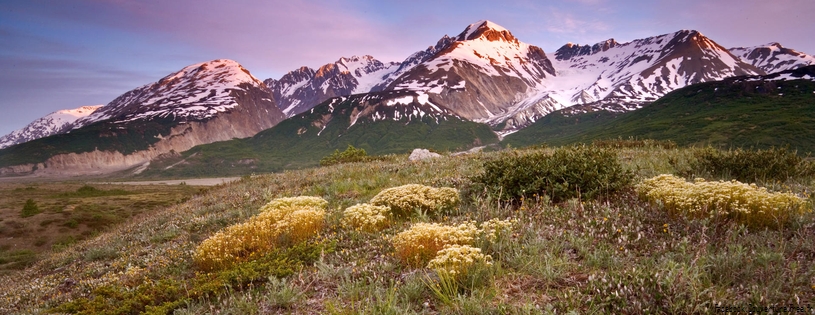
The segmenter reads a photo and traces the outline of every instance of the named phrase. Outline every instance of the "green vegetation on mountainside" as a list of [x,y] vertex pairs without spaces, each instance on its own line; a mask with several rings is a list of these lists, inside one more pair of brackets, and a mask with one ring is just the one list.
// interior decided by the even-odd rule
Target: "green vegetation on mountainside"
[[659,100],[636,111],[620,114],[614,114],[605,111],[581,114],[566,117],[560,112],[550,114],[529,127],[506,137],[503,141],[513,146],[522,146],[540,143],[559,145],[577,142],[590,142],[597,139],[624,138],[632,137],[674,141],[680,145],[710,145],[718,147],[748,147],[763,148],[788,146],[793,149],[806,152],[815,152],[815,82],[804,80],[791,81],[711,82],[694,85],[671,92]]
[[[488,126],[451,117],[437,121],[427,115],[420,121],[403,118],[399,121],[391,120],[372,121],[362,117],[351,127],[351,115],[355,104],[350,100],[334,106],[333,114],[325,103],[308,112],[283,121],[274,127],[261,132],[251,138],[233,140],[197,146],[178,157],[156,162],[141,176],[218,176],[253,173],[273,172],[319,165],[319,160],[337,150],[345,150],[350,145],[364,150],[371,155],[382,155],[408,153],[415,148],[425,148],[437,151],[463,150],[478,145],[483,145],[498,142],[497,137]],[[330,115],[330,120],[323,122]]]
[[174,123],[170,118],[161,118],[144,121],[139,120],[123,124],[118,124],[107,122],[100,122],[65,134],[61,134],[34,140],[0,150],[0,167],[27,164],[32,164],[44,162],[51,157],[60,154],[91,152],[95,150],[104,151],[117,151],[126,155],[141,150],[145,150],[158,141],[162,135],[168,135]]

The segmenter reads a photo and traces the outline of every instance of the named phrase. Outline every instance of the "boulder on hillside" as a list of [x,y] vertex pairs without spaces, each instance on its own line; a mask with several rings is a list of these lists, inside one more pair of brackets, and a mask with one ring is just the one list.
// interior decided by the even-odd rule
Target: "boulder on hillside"
[[433,158],[441,157],[441,155],[430,151],[426,149],[420,149],[418,148],[413,150],[409,157],[410,162],[411,161],[416,161],[428,159]]

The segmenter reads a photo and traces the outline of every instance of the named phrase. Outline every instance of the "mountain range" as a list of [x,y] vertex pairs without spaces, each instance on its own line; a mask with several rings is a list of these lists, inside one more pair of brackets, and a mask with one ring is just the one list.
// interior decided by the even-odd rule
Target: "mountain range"
[[[672,91],[697,83],[718,81],[733,77],[765,75],[815,64],[815,57],[775,44],[726,49],[697,31],[687,30],[620,43],[613,39],[589,45],[568,43],[554,52],[546,53],[541,48],[521,41],[508,30],[490,21],[480,21],[467,26],[457,37],[444,36],[427,49],[418,51],[401,62],[382,62],[370,56],[343,58],[315,69],[304,67],[294,70],[277,79],[258,80],[234,60],[216,60],[188,66],[153,83],[129,91],[102,107],[84,107],[80,110],[56,112],[0,139],[0,175],[51,174],[103,174],[132,168],[145,169],[158,158],[178,157],[195,146],[238,138],[253,137],[283,121],[297,120],[304,133],[312,133],[310,128],[324,128],[339,120],[348,132],[314,133],[313,137],[331,136],[322,143],[333,143],[330,147],[343,147],[336,139],[353,133],[364,122],[369,125],[387,121],[415,129],[418,134],[410,142],[428,136],[434,128],[452,121],[480,124],[485,127],[460,127],[470,135],[440,147],[448,150],[463,149],[493,140],[479,130],[491,128],[496,140],[524,129],[552,112],[569,108],[573,113],[600,111],[619,113],[638,109],[659,99]],[[406,149],[394,144],[365,142],[361,145],[374,152],[386,152],[383,147]]]

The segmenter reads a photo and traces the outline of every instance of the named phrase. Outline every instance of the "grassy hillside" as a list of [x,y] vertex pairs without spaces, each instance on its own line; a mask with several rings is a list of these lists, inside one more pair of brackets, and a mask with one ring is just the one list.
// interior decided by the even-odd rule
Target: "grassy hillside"
[[[274,127],[259,133],[251,138],[227,141],[198,146],[177,157],[156,162],[140,176],[146,177],[157,176],[183,177],[236,175],[278,171],[319,165],[320,159],[336,150],[342,151],[350,145],[363,149],[370,155],[405,154],[416,148],[424,148],[442,152],[468,149],[474,146],[498,142],[497,137],[486,125],[461,120],[451,116],[437,122],[434,118],[426,116],[420,121],[403,119],[374,121],[360,118],[352,127],[350,123],[353,111],[359,104],[353,99],[329,107],[327,102],[312,111],[287,119]],[[332,119],[325,124],[322,120],[330,115]]]
[[61,154],[91,152],[95,150],[106,151],[118,151],[125,154],[147,149],[151,145],[158,142],[160,135],[168,135],[171,128],[175,123],[170,119],[154,119],[146,121],[140,120],[125,124],[115,124],[107,122],[100,122],[66,134],[56,135],[31,141],[0,150],[0,167],[32,163],[41,163],[53,156]]
[[606,112],[587,113],[566,117],[560,112],[553,113],[525,129],[506,137],[503,142],[515,146],[521,146],[542,143],[557,145],[576,142],[589,142],[596,139],[625,138],[632,137],[674,141],[680,145],[710,145],[718,147],[752,147],[761,148],[787,146],[805,152],[815,152],[815,82],[804,80],[776,81],[735,82],[729,81],[702,83],[674,91],[655,102],[635,111],[617,115]]
[[[781,229],[752,228],[733,221],[686,217],[644,200],[632,191],[596,200],[570,200],[556,205],[539,196],[510,204],[498,202],[494,196],[484,194],[468,179],[482,172],[484,162],[533,152],[512,150],[408,163],[405,154],[386,161],[344,164],[256,176],[215,188],[190,200],[121,225],[88,240],[61,249],[30,268],[0,278],[0,313],[32,313],[47,312],[92,313],[254,314],[267,313],[326,314],[509,314],[618,313],[677,314],[712,313],[723,307],[805,307],[815,300],[815,217],[810,212]],[[196,248],[205,240],[232,225],[247,222],[273,198],[307,195],[323,197],[328,203],[324,224],[314,239],[268,252],[256,260],[213,272],[201,270],[192,258]],[[495,218],[516,220],[506,235],[474,245],[492,257],[492,264],[470,283],[445,287],[434,270],[405,264],[395,256],[392,238],[419,221],[453,225],[474,221],[477,225]],[[421,215],[395,220],[378,233],[351,228],[342,220],[344,208],[368,201],[383,189],[411,183],[458,188],[462,202],[456,208],[441,215]],[[693,151],[685,149],[632,148],[613,151],[625,168],[634,172],[636,183],[659,174],[676,172],[672,165],[686,165]],[[795,178],[768,186],[771,191],[786,190],[802,195],[815,189],[811,178]],[[551,153],[553,148],[534,152]]]

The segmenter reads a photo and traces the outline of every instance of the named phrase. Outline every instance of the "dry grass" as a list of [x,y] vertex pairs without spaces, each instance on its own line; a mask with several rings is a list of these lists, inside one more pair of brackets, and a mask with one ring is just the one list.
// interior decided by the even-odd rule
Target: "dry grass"
[[[203,188],[183,185],[153,185],[145,186],[106,184],[94,184],[97,193],[77,193],[85,184],[77,182],[40,182],[14,183],[2,182],[0,186],[0,256],[15,255],[24,260],[10,259],[5,261],[0,257],[0,275],[26,266],[35,261],[43,254],[92,237],[112,227],[142,215],[148,215],[169,205],[185,201],[194,195],[203,192]],[[35,203],[40,212],[31,216],[24,217],[20,214],[25,202],[30,199]],[[20,257],[19,253],[31,253]]]

